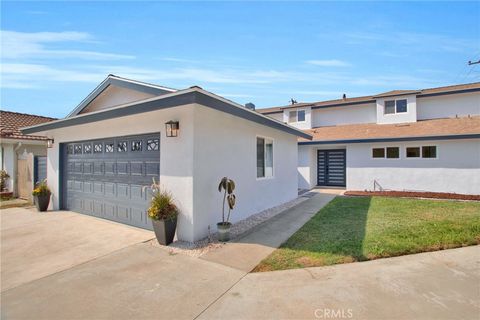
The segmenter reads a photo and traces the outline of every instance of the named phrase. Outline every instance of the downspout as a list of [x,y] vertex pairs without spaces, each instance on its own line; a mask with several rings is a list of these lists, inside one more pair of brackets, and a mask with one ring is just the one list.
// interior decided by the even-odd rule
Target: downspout
[[14,146],[14,158],[13,169],[14,167],[13,177],[11,177],[12,187],[12,192],[13,192],[15,197],[19,196],[18,195],[17,184],[17,169],[18,171],[17,165],[18,159],[17,150],[22,146],[22,142],[18,142],[16,146],[15,148]]

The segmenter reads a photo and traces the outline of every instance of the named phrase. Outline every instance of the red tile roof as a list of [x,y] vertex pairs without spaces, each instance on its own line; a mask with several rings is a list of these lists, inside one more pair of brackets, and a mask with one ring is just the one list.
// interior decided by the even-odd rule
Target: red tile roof
[[[358,140],[390,138],[431,137],[476,134],[480,134],[480,116],[474,116],[470,117],[423,120],[411,123],[389,124],[377,124],[373,123],[365,124],[358,124],[318,127],[308,130],[304,131],[313,136],[313,141],[320,141],[324,142],[333,141]],[[299,139],[299,141],[310,141],[305,139]]]
[[14,112],[8,111],[0,111],[0,137],[4,139],[16,139],[39,140],[45,140],[48,138],[41,136],[25,135],[20,132],[20,128],[31,126],[52,121],[57,119],[53,118]]

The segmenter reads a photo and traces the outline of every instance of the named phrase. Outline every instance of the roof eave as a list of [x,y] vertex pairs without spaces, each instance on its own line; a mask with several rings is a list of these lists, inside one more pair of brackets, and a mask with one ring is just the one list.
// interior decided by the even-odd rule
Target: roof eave
[[63,119],[21,129],[22,134],[30,134],[40,132],[93,122],[158,110],[189,104],[196,103],[246,119],[264,125],[289,133],[296,136],[311,140],[313,137],[309,134],[271,118],[250,110],[240,105],[204,90],[197,87],[182,90],[156,97],[104,110],[78,115]]

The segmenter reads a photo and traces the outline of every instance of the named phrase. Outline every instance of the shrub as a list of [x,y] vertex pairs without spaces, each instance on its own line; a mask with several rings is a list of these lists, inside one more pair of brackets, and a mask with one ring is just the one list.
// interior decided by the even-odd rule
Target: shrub
[[173,202],[173,198],[170,193],[166,191],[161,189],[159,185],[154,182],[151,187],[153,195],[150,205],[147,211],[149,217],[154,220],[172,220],[177,217],[178,213],[178,209]]
[[4,191],[6,188],[6,183],[10,177],[8,173],[4,170],[0,170],[0,191]]
[[52,193],[51,192],[47,184],[46,180],[42,180],[44,181],[39,182],[36,186],[32,193],[33,196],[48,196]]

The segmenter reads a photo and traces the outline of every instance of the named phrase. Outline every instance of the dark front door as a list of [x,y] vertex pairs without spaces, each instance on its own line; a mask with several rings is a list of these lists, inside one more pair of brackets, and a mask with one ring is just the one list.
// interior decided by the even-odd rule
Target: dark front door
[[317,184],[320,186],[333,186],[346,187],[346,149],[337,149],[335,150],[318,150],[317,160],[318,166]]
[[111,220],[147,229],[152,229],[152,225],[148,218],[146,213],[151,197],[150,187],[153,178],[159,183],[160,149],[160,134],[154,134],[144,135],[108,138],[95,140],[66,143],[64,147],[63,198],[63,205],[64,209]]

